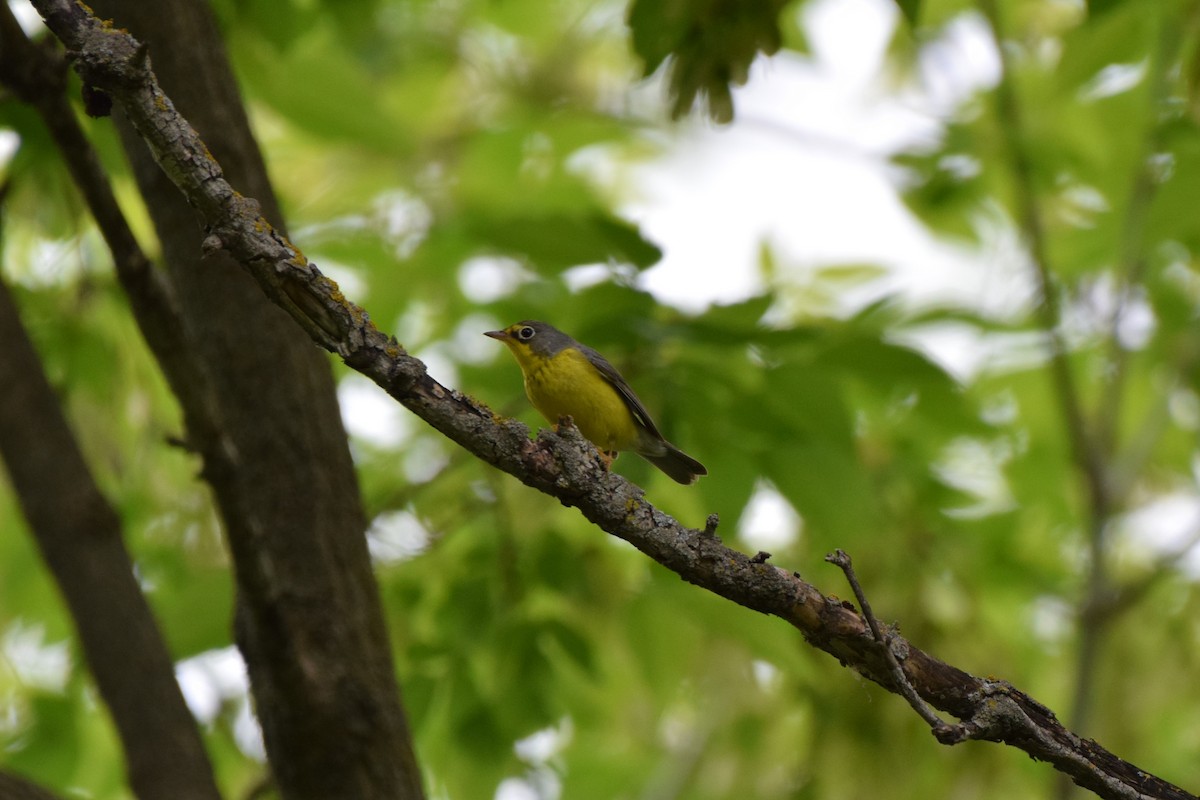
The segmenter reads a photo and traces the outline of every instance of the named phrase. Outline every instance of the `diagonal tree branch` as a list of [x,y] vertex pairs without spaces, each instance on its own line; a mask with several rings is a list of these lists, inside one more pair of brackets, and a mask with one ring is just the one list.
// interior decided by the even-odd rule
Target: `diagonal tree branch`
[[[153,78],[144,49],[132,38],[103,24],[71,0],[32,0],[54,33],[67,45],[85,82],[111,94],[149,145],[161,167],[204,218],[209,232],[204,247],[229,251],[254,277],[267,295],[292,315],[314,341],[372,380],[419,417],[473,454],[581,512],[600,528],[627,541],[686,580],[748,608],[783,619],[801,631],[809,642],[890,691],[898,692],[897,684],[864,619],[852,608],[790,572],[724,546],[715,535],[715,524],[702,531],[689,528],[647,503],[640,488],[606,470],[594,448],[572,428],[541,432],[533,442],[525,425],[497,416],[487,407],[436,382],[426,374],[424,365],[373,326],[365,310],[354,304],[259,214],[255,202],[235,192],[194,131],[176,112]],[[1065,729],[1048,709],[1004,681],[978,678],[943,662],[894,635],[890,641],[908,681],[926,702],[963,720],[964,737],[1004,742],[1049,763],[1104,798],[1193,798],[1188,793],[1142,771]]]

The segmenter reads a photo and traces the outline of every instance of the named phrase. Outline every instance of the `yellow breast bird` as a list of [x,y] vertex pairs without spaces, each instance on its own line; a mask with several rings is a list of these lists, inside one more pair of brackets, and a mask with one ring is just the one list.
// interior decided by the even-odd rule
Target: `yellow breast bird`
[[612,459],[618,451],[632,450],[679,483],[689,484],[708,472],[704,466],[664,439],[639,398],[613,365],[595,350],[582,344],[545,322],[526,319],[502,330],[486,331],[485,335],[502,341],[514,355],[523,373],[526,393],[532,405],[553,425],[563,416],[570,416],[581,433]]

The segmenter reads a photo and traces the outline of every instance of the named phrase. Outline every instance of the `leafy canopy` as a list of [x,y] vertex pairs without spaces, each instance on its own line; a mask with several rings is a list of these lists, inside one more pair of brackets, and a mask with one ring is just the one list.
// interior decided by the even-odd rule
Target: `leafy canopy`
[[[660,505],[693,526],[715,512],[732,538],[752,500],[777,492],[803,522],[771,548],[773,561],[841,592],[821,556],[838,546],[852,553],[877,610],[925,648],[967,669],[1006,677],[1065,714],[1075,686],[1076,605],[1085,588],[1091,512],[1048,365],[1035,293],[1003,315],[961,303],[919,307],[893,296],[843,314],[794,310],[795,284],[773,265],[790,257],[769,249],[761,264],[696,264],[695,270],[760,269],[763,293],[689,314],[661,304],[639,286],[663,249],[618,212],[633,187],[585,166],[599,158],[619,177],[663,146],[661,112],[627,89],[644,73],[666,83],[671,115],[684,118],[699,99],[716,120],[731,119],[752,62],[781,48],[804,53],[803,4],[637,0],[628,8],[579,0],[288,2],[284,0],[215,3],[295,241],[444,381],[536,426],[513,363],[480,332],[522,318],[547,318],[608,355],[637,389],[669,438],[706,463],[712,476],[684,489],[629,456],[616,464]],[[561,796],[838,797],[888,790],[890,797],[1027,794],[1045,785],[1045,770],[999,748],[939,751],[907,709],[802,645],[788,628],[706,596],[401,415],[386,438],[349,418],[408,712],[435,796],[490,797],[505,778],[561,788]],[[1171,500],[1195,505],[1197,235],[1196,18],[1189,4],[1172,0],[1115,0],[1087,5],[1005,0],[997,11],[1011,49],[1006,80],[1020,113],[1019,129],[988,86],[941,120],[936,139],[893,157],[909,209],[939,235],[984,252],[1022,232],[1022,203],[1036,200],[1051,287],[1061,296],[1066,361],[1120,497],[1106,513],[1103,557],[1114,586],[1145,581],[1146,593],[1107,623],[1089,736],[1180,785],[1200,784],[1187,748],[1196,698],[1196,584],[1180,562],[1160,564],[1133,512]],[[6,165],[5,278],[17,284],[23,313],[100,481],[120,510],[142,581],[178,660],[230,645],[230,582],[213,507],[189,456],[163,442],[180,431],[179,412],[138,339],[97,238],[33,114],[10,97],[0,99],[0,125],[21,143]],[[0,536],[0,693],[10,711],[0,732],[6,764],[54,787],[87,786],[100,797],[124,796],[114,735],[95,706],[74,644],[59,669],[34,669],[21,654],[70,642],[71,626],[27,536]],[[919,89],[929,51],[954,24],[988,25],[968,3],[905,2],[879,82],[898,93]],[[237,697],[227,696],[205,730],[223,786],[241,794],[262,772],[237,735]],[[930,329],[955,332],[989,355],[972,372],[952,375],[918,343]],[[88,124],[144,242],[152,236],[106,121]],[[877,270],[810,273],[808,289],[830,297]],[[1035,287],[1027,252],[1014,246],[998,268]],[[22,529],[14,497],[1,493],[0,530]],[[513,745],[542,730],[548,749]],[[364,390],[337,364],[347,396]]]

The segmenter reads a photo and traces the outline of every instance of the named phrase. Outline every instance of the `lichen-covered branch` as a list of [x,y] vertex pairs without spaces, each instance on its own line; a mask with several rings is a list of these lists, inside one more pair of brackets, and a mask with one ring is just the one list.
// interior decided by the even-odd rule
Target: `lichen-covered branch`
[[[375,329],[366,311],[354,304],[258,213],[255,202],[236,193],[191,127],[175,111],[154,80],[146,54],[131,37],[107,27],[70,0],[33,0],[52,30],[67,46],[84,81],[109,93],[145,138],[163,169],[205,219],[208,232],[204,247],[233,254],[274,301],[291,314],[314,341],[378,384],[412,412],[476,456],[581,512],[600,528],[627,541],[686,580],[755,611],[779,617],[799,629],[810,643],[892,692],[898,691],[892,672],[866,624],[852,606],[825,595],[795,573],[728,548],[717,538],[715,520],[700,531],[686,526],[646,502],[641,489],[606,469],[595,449],[572,428],[542,432],[532,441],[525,425],[499,416],[482,404],[438,383],[392,338]],[[891,647],[912,687],[929,704],[960,719],[961,737],[1004,742],[1054,766],[1104,798],[1191,798],[1190,794],[1143,772],[1062,727],[1050,711],[1004,681],[980,679],[935,658],[895,635]]]

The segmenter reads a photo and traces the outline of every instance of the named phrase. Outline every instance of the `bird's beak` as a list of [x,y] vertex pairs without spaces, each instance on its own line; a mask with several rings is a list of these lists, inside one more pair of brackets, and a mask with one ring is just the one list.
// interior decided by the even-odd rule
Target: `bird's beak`
[[505,340],[509,338],[509,336],[507,332],[503,330],[484,331],[484,335],[498,340]]

